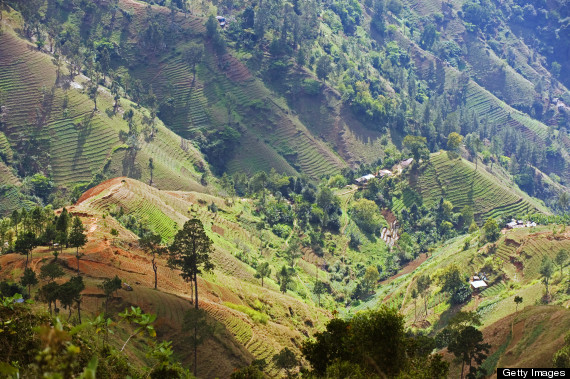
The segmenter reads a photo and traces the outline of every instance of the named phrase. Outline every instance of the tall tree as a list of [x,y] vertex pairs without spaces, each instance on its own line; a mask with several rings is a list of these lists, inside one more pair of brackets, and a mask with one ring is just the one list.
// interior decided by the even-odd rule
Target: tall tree
[[58,263],[54,262],[52,262],[45,265],[43,265],[40,269],[40,278],[42,279],[46,279],[49,281],[47,282],[52,282],[56,279],[61,277],[65,275],[65,273]]
[[154,165],[154,161],[152,157],[149,158],[149,163],[148,165],[150,173],[150,181],[149,185],[153,186],[153,171],[155,167]]
[[377,267],[372,265],[367,268],[365,272],[364,276],[362,280],[362,283],[366,291],[369,292],[375,288],[376,284],[380,277]]
[[288,247],[285,252],[285,255],[290,267],[294,267],[295,265],[296,260],[302,255],[300,249],[300,245],[299,241],[296,237],[292,237],[290,241]]
[[14,227],[16,235],[18,235],[18,226],[21,221],[21,216],[17,209],[15,209],[12,213],[10,218],[11,222],[11,225]]
[[488,218],[485,223],[483,227],[485,237],[488,242],[495,242],[500,236],[500,229],[497,223],[494,218]]
[[557,254],[555,258],[555,263],[559,266],[560,270],[560,276],[562,279],[563,269],[569,256],[568,251],[561,249]]
[[79,248],[84,246],[87,242],[87,237],[85,233],[85,229],[82,222],[78,216],[74,216],[71,230],[69,236],[69,242],[71,246],[76,248],[77,270],[78,275],[80,274],[79,261],[83,254],[79,254]]
[[167,253],[167,248],[161,245],[162,237],[158,234],[148,233],[139,239],[139,243],[140,247],[152,256],[151,262],[154,273],[154,288],[157,289],[157,276],[158,264],[157,259],[158,257]]
[[88,86],[87,91],[88,94],[90,99],[93,100],[94,104],[94,109],[92,110],[96,111],[98,110],[97,105],[97,98],[99,94],[98,91],[98,85],[96,82],[92,81],[90,85]]
[[462,361],[461,378],[463,379],[464,375],[464,368],[467,363],[469,367],[468,376],[470,378],[475,378],[477,371],[473,364],[474,360],[479,366],[484,361],[489,351],[490,345],[483,342],[483,333],[471,325],[462,329],[454,335],[448,346],[448,351],[452,353]]
[[521,304],[523,302],[523,298],[520,296],[515,296],[514,301],[516,305],[516,312],[518,312],[518,308],[519,304]]
[[37,246],[37,241],[35,236],[33,232],[30,231],[19,234],[17,239],[15,243],[15,251],[23,255],[26,255],[26,263],[25,268],[29,267],[28,266],[29,258],[33,249]]
[[85,289],[85,285],[81,276],[76,276],[70,279],[70,281],[74,289],[74,299],[78,313],[78,321],[80,325],[81,323],[81,305],[82,299],[81,292]]
[[326,80],[332,70],[332,66],[331,59],[328,55],[322,55],[317,61],[316,73],[318,78],[322,80]]
[[457,153],[458,152],[463,140],[462,136],[456,132],[451,132],[448,136],[447,146],[449,151]]
[[316,280],[315,284],[314,285],[313,292],[317,295],[318,305],[320,308],[321,304],[321,295],[325,293],[326,293],[326,289],[325,284],[324,282],[320,280]]
[[68,233],[71,216],[68,212],[66,208],[64,207],[61,212],[61,213],[57,219],[56,226],[56,232],[57,236],[56,239],[60,246],[60,251],[62,252],[64,244],[67,248],[68,240]]
[[32,295],[31,294],[31,286],[38,284],[38,280],[36,275],[34,271],[30,268],[26,268],[24,271],[21,281],[22,286],[27,286],[28,288],[28,296]]
[[49,308],[50,316],[52,313],[52,304],[54,304],[55,311],[58,312],[57,305],[57,301],[59,297],[60,285],[54,281],[52,281],[41,287],[38,293],[40,300],[47,303]]
[[264,278],[270,276],[272,271],[270,267],[268,262],[263,262],[257,266],[256,271],[255,277],[261,280],[262,288],[264,284]]
[[113,79],[111,83],[111,87],[110,89],[113,96],[114,103],[113,106],[113,112],[114,114],[118,111],[117,110],[120,105],[120,95],[119,90],[120,92],[120,86],[118,81],[114,79]]
[[407,135],[403,141],[403,145],[411,151],[414,159],[417,163],[421,159],[429,159],[429,150],[427,147],[427,138],[419,136]]
[[424,301],[425,310],[426,318],[428,313],[427,302],[429,294],[429,288],[431,284],[432,281],[430,276],[426,274],[424,275],[419,276],[416,282],[416,287],[419,294],[423,297]]
[[434,24],[430,23],[429,24],[425,26],[421,34],[420,41],[420,46],[425,49],[430,49],[438,38],[438,33]]
[[291,282],[293,273],[295,272],[293,268],[283,265],[281,269],[277,274],[277,277],[279,281],[280,287],[280,289],[282,293],[286,293],[287,291],[288,286]]
[[193,282],[195,294],[195,308],[199,309],[198,288],[198,275],[204,271],[208,272],[214,269],[214,265],[210,260],[210,256],[212,252],[212,241],[206,234],[202,222],[198,219],[194,218],[187,221],[184,225],[182,229],[178,231],[171,246],[169,248],[169,264],[173,267],[179,268],[182,271],[180,275],[187,282]]
[[[192,42],[188,48],[185,56],[187,64],[188,63],[192,70],[193,75],[193,79],[192,84],[194,84],[196,75],[196,67],[202,60],[204,52],[204,48],[203,45],[193,44]],[[217,29],[217,24],[216,27]]]
[[543,258],[539,271],[543,278],[543,283],[545,284],[546,290],[546,298],[549,299],[549,285],[550,279],[552,276],[554,269],[554,267],[552,261],[549,257],[547,257],[547,256]]
[[79,307],[80,301],[77,300],[81,298],[81,293],[85,288],[84,284],[81,276],[77,276],[72,278],[68,281],[60,285],[59,298],[60,302],[64,309],[67,309],[69,312],[68,320],[71,318],[72,308],[75,303],[78,309],[79,321],[80,319],[80,309]]
[[122,281],[117,275],[113,278],[108,278],[104,279],[102,283],[97,286],[103,290],[106,298],[105,305],[105,315],[108,315],[108,305],[112,294],[120,289],[122,285]]

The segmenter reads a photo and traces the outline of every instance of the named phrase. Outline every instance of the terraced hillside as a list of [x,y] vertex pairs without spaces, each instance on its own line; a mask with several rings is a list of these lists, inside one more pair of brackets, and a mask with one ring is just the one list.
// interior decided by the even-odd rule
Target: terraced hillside
[[[550,282],[551,299],[548,306],[534,306],[544,301],[545,287],[538,272],[543,257],[547,256],[552,259],[561,250],[570,250],[570,233],[561,224],[509,230],[504,230],[496,244],[496,252],[490,252],[490,244],[478,244],[479,232],[454,238],[437,247],[426,257],[422,256],[417,261],[411,262],[397,275],[385,281],[373,298],[361,303],[351,311],[374,308],[383,303],[396,307],[405,316],[408,327],[435,333],[445,326],[449,319],[459,311],[473,311],[481,316],[485,341],[491,344],[491,353],[484,365],[491,374],[496,367],[552,367],[552,355],[561,347],[570,319],[568,308],[570,304],[570,293],[568,289],[568,263],[561,277],[558,267],[554,272]],[[480,292],[474,291],[471,297],[463,304],[449,305],[449,294],[443,291],[438,278],[450,266],[458,267],[463,278],[471,278],[474,273],[485,272],[489,288]],[[433,279],[427,294],[427,315],[424,310],[424,298],[414,300],[411,293],[416,287],[416,281],[422,275],[428,275]],[[460,366],[453,362],[453,358],[450,354],[445,357],[452,364],[451,371],[453,376],[459,375]],[[523,303],[517,307],[514,301],[514,296],[522,296]]]
[[519,273],[527,279],[536,279],[540,277],[539,269],[543,259],[547,257],[554,261],[557,253],[562,250],[570,250],[570,242],[566,237],[564,229],[560,230],[555,227],[549,230],[544,228],[516,229],[508,232],[504,237],[499,240],[496,254],[504,261],[510,263],[516,267]]
[[[133,75],[151,85],[159,96],[173,98],[173,111],[165,116],[165,122],[173,131],[186,138],[195,138],[198,132],[205,133],[221,128],[228,123],[237,127],[242,134],[235,156],[226,164],[231,172],[241,171],[252,172],[274,168],[279,172],[292,173],[302,172],[315,179],[325,174],[337,173],[346,165],[342,159],[333,153],[329,147],[313,135],[299,119],[292,114],[286,103],[265,87],[262,81],[254,77],[243,63],[230,54],[217,58],[210,44],[206,43],[204,56],[195,76],[189,63],[183,58],[190,43],[203,44],[205,19],[179,13],[175,18],[191,37],[177,44],[172,53],[162,54],[159,59],[150,57],[148,62],[142,63],[134,68]],[[142,27],[146,10],[138,2],[123,0],[120,5],[134,13],[131,31],[133,35]],[[152,7],[157,12],[165,12],[165,7]]]
[[548,212],[545,208],[520,190],[515,190],[510,182],[502,182],[500,178],[487,172],[482,164],[476,169],[474,164],[461,158],[452,159],[445,153],[436,153],[431,155],[428,166],[424,167],[419,175],[411,174],[410,185],[420,194],[424,205],[431,207],[442,198],[451,201],[455,209],[459,210],[465,206],[471,206],[474,211],[477,220],[482,221],[489,217],[498,217],[504,215],[521,215],[537,212]]
[[[537,62],[528,62],[531,49],[518,39],[510,39],[508,43],[521,46],[509,49],[517,52],[517,66],[516,70],[497,57],[489,46],[466,33],[464,25],[458,18],[455,10],[452,18],[446,20],[446,27],[442,28],[442,42],[453,41],[470,53],[463,56],[473,72],[469,75],[440,58],[436,52],[422,49],[417,42],[399,30],[395,32],[395,38],[403,49],[409,51],[421,77],[428,81],[434,75],[433,70],[435,66],[440,71],[440,75],[436,81],[438,86],[449,94],[453,94],[449,98],[452,103],[463,104],[468,113],[472,113],[479,120],[493,126],[498,131],[508,129],[520,131],[528,140],[543,147],[548,145],[548,124],[530,116],[528,110],[537,102],[547,104],[546,99],[540,99],[533,86],[538,86],[539,82],[548,82],[543,78],[551,76],[548,70]],[[413,0],[408,2],[412,12],[427,17],[446,7],[437,0],[430,0],[420,3]],[[569,172],[566,168],[570,158],[562,140],[560,144],[563,161],[552,161],[549,169],[563,177],[569,178]],[[568,91],[563,85],[555,80],[551,80],[548,85],[552,85],[551,92],[560,94]],[[452,8],[458,7],[450,3]]]
[[[0,36],[0,87],[4,101],[4,129],[0,135],[0,149],[10,164],[14,151],[36,151],[34,164],[20,162],[18,175],[23,176],[39,171],[52,178],[56,185],[70,189],[76,184],[90,182],[95,174],[100,173],[106,176],[127,175],[150,182],[149,157],[154,160],[153,185],[174,190],[206,190],[199,182],[201,174],[196,167],[206,167],[201,155],[194,146],[164,127],[159,120],[156,125],[157,131],[152,139],[139,138],[139,150],[133,151],[119,139],[119,132],[128,130],[127,122],[122,117],[123,111],[134,109],[134,122],[142,126],[149,112],[124,99],[120,100],[122,106],[117,114],[112,113],[113,98],[105,87],[99,87],[98,111],[93,111],[93,103],[84,92],[88,80],[80,75],[71,84],[64,79],[64,68],[59,80],[56,74],[56,69],[48,55],[37,51],[31,44],[19,38],[14,29],[7,28]],[[18,185],[18,179],[3,163],[0,168],[7,175],[2,175],[2,184]]]
[[[156,232],[161,234],[165,240],[170,240],[178,225],[182,225],[190,217],[196,217],[203,221],[207,234],[214,240],[215,251],[213,258],[216,268],[214,274],[205,274],[199,284],[202,307],[216,320],[223,325],[235,343],[247,353],[244,359],[249,360],[253,357],[270,361],[272,356],[285,346],[297,351],[304,336],[311,334],[326,318],[326,312],[313,306],[311,301],[304,301],[290,291],[285,296],[279,292],[275,279],[276,269],[283,261],[276,253],[285,241],[273,235],[264,235],[270,246],[258,254],[261,244],[259,231],[255,227],[257,221],[251,214],[251,201],[237,201],[232,205],[217,197],[197,192],[162,191],[132,179],[116,178],[96,186],[84,194],[70,212],[79,214],[89,223],[88,227],[96,245],[86,247],[85,267],[81,270],[98,277],[108,277],[116,273],[130,283],[139,282],[143,286],[152,287],[153,277],[148,256],[138,250],[135,236],[119,225],[108,213],[121,207],[124,213],[146,222]],[[187,299],[189,292],[189,286],[181,280],[177,272],[168,269],[163,261],[159,269],[159,289]],[[180,324],[181,314],[173,309],[169,310],[165,302],[171,297],[164,296],[159,292],[148,298],[139,293],[137,299],[176,326]],[[272,265],[273,273],[262,289],[251,265],[252,260],[268,260]],[[233,355],[218,347],[221,351],[206,354],[213,363],[217,359],[224,359],[223,370],[244,364],[244,360],[237,360],[228,365],[224,360],[232,360]],[[314,275],[315,266],[303,262],[299,264],[299,280],[306,281],[306,275]],[[267,322],[259,322],[244,313],[244,306],[265,315]],[[212,363],[204,366],[208,376],[225,374]],[[273,377],[280,371],[271,364],[266,371]],[[207,208],[212,202],[219,207],[215,214]],[[114,238],[109,233],[114,228],[120,232]],[[115,249],[119,251],[118,255],[111,252]]]

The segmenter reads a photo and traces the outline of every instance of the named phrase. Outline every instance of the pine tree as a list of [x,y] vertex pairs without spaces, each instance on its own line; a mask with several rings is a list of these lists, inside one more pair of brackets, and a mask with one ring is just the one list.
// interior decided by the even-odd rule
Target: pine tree
[[208,272],[214,269],[214,265],[210,260],[210,256],[212,252],[212,241],[206,234],[202,222],[197,219],[191,219],[186,222],[181,230],[179,230],[175,236],[174,241],[169,248],[169,264],[173,267],[179,268],[182,271],[180,275],[185,281],[193,283],[195,299],[195,308],[199,309],[198,290],[198,275],[204,271]]
[[69,242],[71,246],[76,248],[77,270],[78,276],[80,273],[79,264],[80,258],[84,255],[79,253],[79,248],[84,246],[87,242],[87,238],[83,224],[79,217],[75,216],[73,222],[69,236]]
[[39,282],[35,273],[31,268],[26,268],[21,279],[21,282],[22,286],[27,286],[28,288],[28,296],[32,295],[31,294],[31,286],[35,285]]

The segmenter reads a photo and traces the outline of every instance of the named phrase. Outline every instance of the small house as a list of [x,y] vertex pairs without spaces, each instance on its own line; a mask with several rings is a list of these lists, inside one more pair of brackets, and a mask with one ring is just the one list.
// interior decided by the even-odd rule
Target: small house
[[481,279],[477,280],[474,280],[469,282],[469,283],[471,287],[474,291],[479,291],[488,287],[487,283],[483,280],[479,280]]
[[512,221],[506,224],[506,225],[508,229],[512,229],[516,227],[518,225],[516,220],[512,220]]
[[387,176],[391,176],[392,174],[393,173],[389,170],[383,169],[378,172],[378,176],[382,177],[380,178]]
[[413,158],[410,158],[406,160],[400,162],[401,167],[404,168],[408,167],[412,162],[413,160]]
[[371,179],[375,178],[375,175],[373,174],[368,174],[366,175],[365,175],[356,179],[355,180],[357,185],[362,186],[366,185]]
[[506,225],[508,229],[512,229],[528,227],[534,227],[538,225],[534,222],[526,221],[522,220],[518,220],[512,219],[511,222],[507,223]]

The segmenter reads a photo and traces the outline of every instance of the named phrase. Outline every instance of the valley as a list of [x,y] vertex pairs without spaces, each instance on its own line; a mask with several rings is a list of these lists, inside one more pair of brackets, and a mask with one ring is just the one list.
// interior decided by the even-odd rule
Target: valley
[[303,378],[494,378],[498,367],[564,368],[570,366],[570,228],[570,90],[565,71],[570,65],[568,6],[561,0],[547,2],[470,0],[455,2],[432,0],[238,1],[146,0],[0,0],[0,377]]

